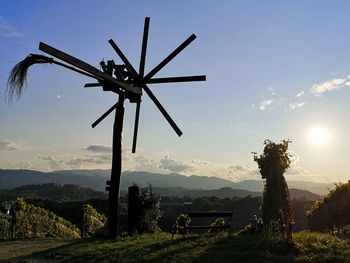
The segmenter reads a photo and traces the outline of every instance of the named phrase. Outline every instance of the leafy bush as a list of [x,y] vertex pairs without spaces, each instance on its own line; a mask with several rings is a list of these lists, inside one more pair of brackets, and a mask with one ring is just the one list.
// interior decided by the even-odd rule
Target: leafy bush
[[[224,226],[225,222],[224,218],[218,218],[210,225],[213,226]],[[222,228],[212,228],[207,232],[212,233],[219,232],[225,230]]]
[[153,188],[150,184],[148,187],[141,188],[140,195],[140,199],[142,207],[140,227],[141,232],[149,232],[153,233],[161,231],[158,225],[158,221],[162,215],[160,204],[160,196],[156,193],[155,193]]
[[174,228],[176,232],[176,233],[184,235],[188,233],[188,229],[186,229],[189,225],[191,222],[191,218],[189,218],[186,214],[182,214],[182,212],[177,218],[175,223]]

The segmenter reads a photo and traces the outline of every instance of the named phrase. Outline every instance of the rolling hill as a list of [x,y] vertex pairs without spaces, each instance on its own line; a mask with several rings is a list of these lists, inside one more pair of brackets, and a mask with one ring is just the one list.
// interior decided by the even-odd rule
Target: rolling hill
[[[263,180],[246,180],[239,182],[234,182],[216,177],[196,176],[197,175],[185,176],[173,173],[171,174],[163,174],[143,172],[129,172],[127,171],[123,173],[121,188],[125,190],[134,183],[143,187],[150,183],[155,187],[178,187],[186,189],[211,190],[227,187],[234,189],[239,189],[254,192],[262,192],[263,188]],[[96,191],[104,191],[106,183],[110,176],[110,170],[69,170],[49,172],[43,172],[31,170],[12,170],[0,169],[0,189],[12,188],[30,184],[58,183],[61,184],[75,184],[83,187],[90,188]],[[333,184],[308,182],[304,181],[288,181],[288,187],[307,190],[320,195],[327,193]]]
[[4,189],[0,190],[0,200],[11,200],[17,197],[22,197],[26,199],[43,199],[59,201],[63,202],[66,201],[78,201],[96,198],[107,198],[107,193],[103,192],[96,191],[88,188],[84,188],[78,185],[69,184],[63,185],[55,183],[45,183],[47,184],[33,185],[26,185],[14,188],[8,189]]

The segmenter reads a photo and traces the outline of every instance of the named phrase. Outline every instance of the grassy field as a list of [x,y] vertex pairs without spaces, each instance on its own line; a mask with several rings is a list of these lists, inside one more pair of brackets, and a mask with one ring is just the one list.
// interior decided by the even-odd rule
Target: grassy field
[[246,263],[251,262],[350,262],[350,242],[330,235],[317,233],[302,232],[294,235],[294,245],[290,247],[286,246],[277,236],[247,235],[230,235],[226,233],[197,235],[191,235],[184,238],[178,236],[172,240],[170,235],[165,233],[154,235],[143,235],[132,237],[123,237],[113,240],[79,240],[71,241],[49,240],[29,240],[0,242],[0,262],[7,262],[125,262],[242,262]]

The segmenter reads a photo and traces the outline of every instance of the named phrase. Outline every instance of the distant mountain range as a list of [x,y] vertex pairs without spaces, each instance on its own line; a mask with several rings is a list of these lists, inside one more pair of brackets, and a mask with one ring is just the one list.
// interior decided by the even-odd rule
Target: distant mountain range
[[[196,176],[185,176],[173,173],[171,174],[163,174],[143,172],[124,172],[122,177],[121,188],[125,190],[134,183],[142,187],[151,184],[155,187],[162,188],[173,188],[176,193],[175,188],[181,188],[189,190],[214,190],[222,188],[229,188],[243,190],[251,192],[255,195],[262,192],[264,184],[262,180],[246,180],[239,182],[234,182],[216,177]],[[105,191],[106,182],[110,177],[110,170],[68,170],[49,172],[43,172],[31,170],[12,170],[0,169],[0,189],[4,189],[17,187],[25,185],[50,183],[67,184],[75,184],[83,187],[90,188],[96,191]],[[318,183],[303,181],[288,181],[289,188],[295,188],[310,191],[319,195],[325,195],[334,184]]]

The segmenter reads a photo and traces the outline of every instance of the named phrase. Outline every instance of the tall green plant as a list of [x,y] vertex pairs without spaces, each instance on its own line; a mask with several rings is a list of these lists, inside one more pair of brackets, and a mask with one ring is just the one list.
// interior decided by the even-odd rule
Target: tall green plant
[[141,232],[152,232],[152,233],[160,231],[160,229],[158,226],[158,222],[160,218],[162,215],[160,204],[160,196],[156,193],[155,193],[153,188],[150,184],[148,187],[141,188],[140,195],[141,202],[142,206],[141,222]]

